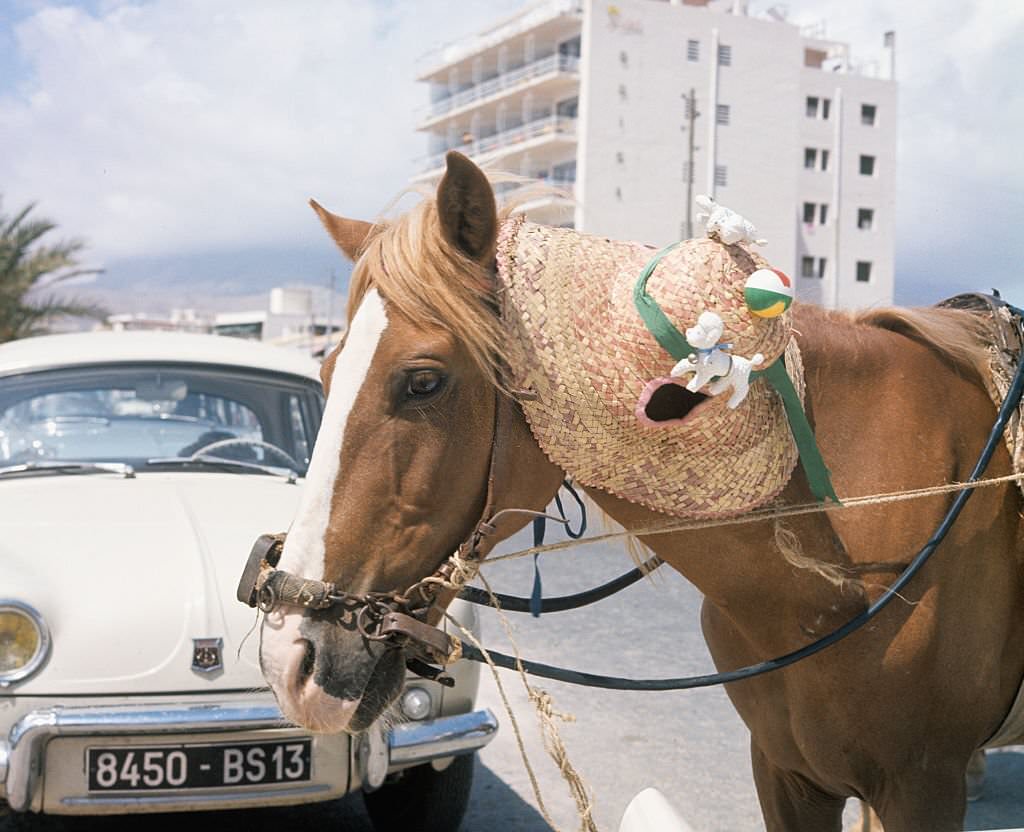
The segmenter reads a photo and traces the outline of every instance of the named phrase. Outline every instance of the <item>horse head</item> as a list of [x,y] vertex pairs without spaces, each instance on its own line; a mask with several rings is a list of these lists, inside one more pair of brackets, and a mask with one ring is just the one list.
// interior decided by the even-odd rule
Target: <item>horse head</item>
[[[494,263],[499,218],[492,188],[483,173],[465,157],[451,152],[436,194],[394,221],[375,225],[340,217],[311,202],[336,245],[355,263],[349,291],[347,336],[321,367],[326,406],[301,500],[278,567],[305,578],[332,582],[347,593],[402,592],[438,568],[476,528],[484,512],[490,472],[503,472],[491,495],[494,511],[507,506],[542,509],[556,492],[562,473],[542,455],[516,403],[502,390],[503,334],[495,291]],[[352,610],[335,607],[323,611],[280,607],[266,614],[262,628],[261,667],[287,718],[312,730],[360,732],[379,717],[402,690],[406,656],[394,644],[367,638]],[[454,592],[442,592],[426,621],[435,625]],[[492,539],[507,536],[526,521],[506,517]]]

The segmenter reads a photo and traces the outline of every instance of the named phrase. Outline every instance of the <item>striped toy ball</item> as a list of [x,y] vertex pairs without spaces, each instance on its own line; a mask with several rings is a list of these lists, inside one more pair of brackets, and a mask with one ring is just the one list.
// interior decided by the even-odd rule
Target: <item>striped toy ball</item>
[[780,315],[788,309],[794,299],[794,291],[791,279],[779,269],[761,268],[751,274],[745,284],[744,295],[747,306],[754,315],[765,318],[772,318]]

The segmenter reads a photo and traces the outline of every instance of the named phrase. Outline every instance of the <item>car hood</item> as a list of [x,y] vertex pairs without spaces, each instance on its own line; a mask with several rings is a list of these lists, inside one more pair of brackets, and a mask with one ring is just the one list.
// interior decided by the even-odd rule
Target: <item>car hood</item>
[[[48,662],[36,675],[11,689],[18,694],[134,693],[242,689],[266,686],[257,664],[258,633],[246,637],[256,622],[256,613],[235,600],[235,589],[252,543],[259,534],[288,529],[302,486],[269,476],[177,472],[140,474],[132,479],[106,474],[21,476],[0,483],[0,596],[28,602],[43,615],[51,630],[52,648]],[[204,673],[192,669],[194,639],[223,639],[222,669]]]

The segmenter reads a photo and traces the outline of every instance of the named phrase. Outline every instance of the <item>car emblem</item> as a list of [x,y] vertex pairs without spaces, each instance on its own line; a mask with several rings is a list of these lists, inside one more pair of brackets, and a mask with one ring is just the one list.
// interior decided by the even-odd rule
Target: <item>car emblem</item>
[[209,673],[223,668],[222,653],[223,640],[219,638],[203,638],[201,639],[193,639],[193,648],[192,669],[197,672]]

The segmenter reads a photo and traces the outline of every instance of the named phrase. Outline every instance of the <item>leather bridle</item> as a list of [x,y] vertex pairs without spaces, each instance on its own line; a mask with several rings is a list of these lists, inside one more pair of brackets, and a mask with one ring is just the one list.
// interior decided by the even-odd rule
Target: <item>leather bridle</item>
[[460,641],[426,622],[443,590],[462,591],[477,572],[483,557],[481,550],[483,541],[494,533],[498,519],[505,515],[516,514],[560,520],[540,512],[524,509],[505,509],[495,512],[495,487],[504,435],[508,430],[508,417],[503,415],[510,404],[496,387],[495,392],[493,426],[484,506],[479,521],[453,554],[432,573],[401,592],[370,592],[359,594],[343,591],[333,582],[304,578],[276,568],[283,551],[286,534],[266,534],[259,537],[252,548],[236,592],[237,599],[266,613],[283,606],[319,611],[337,607],[345,608],[354,616],[355,626],[367,641],[383,642],[406,651],[408,669],[420,675],[450,685],[454,682],[439,668],[429,662],[446,665],[462,657],[463,649]]

